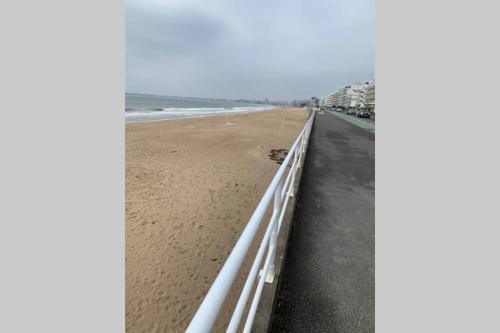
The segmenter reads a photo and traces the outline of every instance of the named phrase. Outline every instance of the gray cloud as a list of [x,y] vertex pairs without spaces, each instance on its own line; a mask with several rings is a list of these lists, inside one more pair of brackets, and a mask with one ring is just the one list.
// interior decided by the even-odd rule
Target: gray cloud
[[350,82],[367,80],[374,77],[374,15],[373,0],[315,1],[247,1],[237,3],[233,1],[133,1],[126,1],[126,91],[198,97],[294,99],[323,95]]

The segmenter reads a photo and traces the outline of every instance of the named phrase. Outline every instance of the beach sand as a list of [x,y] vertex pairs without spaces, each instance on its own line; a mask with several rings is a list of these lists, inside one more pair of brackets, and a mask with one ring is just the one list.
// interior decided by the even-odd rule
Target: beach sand
[[[130,124],[126,124],[126,332],[183,332],[193,316],[280,165],[268,156],[272,149],[289,149],[304,125],[307,115],[306,110],[285,108],[273,111],[229,116],[229,122],[234,125],[227,125],[225,116]],[[224,311],[214,330],[218,332],[231,313],[229,309]],[[236,282],[236,289],[241,288],[243,280]],[[237,300],[234,294],[229,302]]]

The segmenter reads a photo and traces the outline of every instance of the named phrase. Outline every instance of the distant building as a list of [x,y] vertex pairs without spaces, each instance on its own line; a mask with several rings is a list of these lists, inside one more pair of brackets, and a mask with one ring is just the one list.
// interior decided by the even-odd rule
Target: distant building
[[325,105],[325,101],[326,97],[322,97],[319,99],[319,103],[318,106],[320,107],[324,107]]
[[346,109],[352,107],[359,107],[363,106],[364,91],[362,84],[355,84],[351,85],[348,85],[335,92],[333,92],[324,97],[325,101],[323,106],[332,108],[335,107],[340,107]]
[[319,106],[319,99],[316,97],[312,97],[310,103],[311,106],[315,107]]
[[331,93],[329,96],[331,101],[332,107],[340,107],[342,104],[343,96],[343,92],[339,90],[339,91]]
[[369,111],[374,112],[375,112],[375,80],[371,80],[364,83],[364,105]]
[[344,109],[353,108],[361,108],[365,107],[374,110],[375,105],[374,88],[375,82],[372,80],[362,84],[358,83],[345,86],[337,91],[331,92],[326,96],[319,98],[319,106],[322,107],[334,108],[339,107]]
[[327,95],[325,99],[325,107],[331,108],[332,106],[333,108],[333,93],[331,93]]
[[352,84],[354,85],[347,86],[343,89],[346,89],[345,95],[346,93],[345,102],[346,108],[355,107],[361,107],[363,106],[364,94],[363,85],[359,84]]

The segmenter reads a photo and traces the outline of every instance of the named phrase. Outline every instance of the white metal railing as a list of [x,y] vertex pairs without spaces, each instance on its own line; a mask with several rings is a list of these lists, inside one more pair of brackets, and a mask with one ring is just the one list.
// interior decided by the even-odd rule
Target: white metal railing
[[[277,239],[287,206],[290,197],[294,196],[294,188],[297,171],[302,165],[306,147],[316,112],[312,111],[304,127],[289,151],[246,226],[225,263],[186,330],[187,333],[210,332],[228,295],[270,204],[274,200],[273,212],[263,238],[228,326],[227,332],[237,332],[257,275],[259,275],[257,285],[244,326],[243,332],[249,332],[252,326],[259,301],[263,290],[264,282],[272,283],[274,278]],[[268,249],[263,268],[259,270],[266,249]],[[287,174],[288,166],[293,157],[292,165]]]

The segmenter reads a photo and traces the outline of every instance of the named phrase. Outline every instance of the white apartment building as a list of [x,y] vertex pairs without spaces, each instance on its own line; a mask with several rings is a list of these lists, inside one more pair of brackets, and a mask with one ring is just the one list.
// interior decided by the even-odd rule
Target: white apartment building
[[326,97],[321,97],[319,100],[319,107],[324,107],[325,105],[325,103]]
[[367,107],[374,110],[375,99],[374,94],[374,88],[375,82],[373,80],[365,82],[364,84],[352,84],[344,87],[321,98],[319,106],[324,107],[341,107],[345,109],[361,107]]
[[329,108],[333,107],[333,93],[331,93],[327,95],[325,99],[325,107],[331,107]]
[[345,100],[344,104],[346,108],[355,107],[361,107],[363,106],[364,94],[363,85],[359,84],[354,84],[352,85],[347,86],[344,88],[345,92]]
[[355,104],[357,106],[363,107],[364,105],[364,96],[365,92],[364,87],[363,85],[359,85],[354,91],[354,97],[352,100]]
[[335,107],[339,107],[343,105],[344,103],[344,96],[345,96],[342,90],[341,90],[332,94],[332,102]]
[[362,106],[364,93],[362,85],[358,84],[354,84],[352,85],[348,85],[344,87],[338,91],[332,94],[332,104],[337,107],[341,107],[345,109],[353,107],[357,107]]
[[366,108],[373,112],[375,111],[375,82],[376,81],[373,80],[365,82],[364,89],[364,104]]
[[330,108],[343,106],[344,105],[345,95],[343,91],[339,90],[340,91],[333,92],[321,98],[322,104],[320,104],[321,106]]

